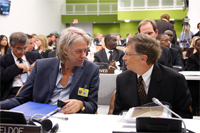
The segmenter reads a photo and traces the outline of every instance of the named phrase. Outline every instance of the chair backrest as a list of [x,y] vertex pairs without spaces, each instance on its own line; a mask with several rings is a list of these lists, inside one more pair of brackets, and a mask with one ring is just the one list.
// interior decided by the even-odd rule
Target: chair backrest
[[116,88],[116,80],[117,74],[100,74],[100,82],[98,96],[98,105],[110,105],[111,98],[113,93]]

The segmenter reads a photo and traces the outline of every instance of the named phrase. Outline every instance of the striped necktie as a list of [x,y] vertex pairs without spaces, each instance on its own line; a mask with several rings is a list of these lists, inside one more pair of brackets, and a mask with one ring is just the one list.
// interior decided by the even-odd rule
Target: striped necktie
[[138,89],[138,93],[139,97],[140,105],[143,105],[146,101],[147,96],[143,85],[142,83],[143,79],[141,75],[138,80],[138,84],[137,85]]

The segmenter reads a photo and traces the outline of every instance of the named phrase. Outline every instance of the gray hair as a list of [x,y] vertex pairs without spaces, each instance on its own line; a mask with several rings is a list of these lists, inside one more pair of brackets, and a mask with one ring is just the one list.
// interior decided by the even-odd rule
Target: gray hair
[[16,44],[18,44],[23,46],[27,44],[28,44],[29,41],[27,35],[21,32],[14,32],[16,33],[12,33],[10,36],[10,43],[13,48]]
[[69,47],[74,43],[78,41],[84,40],[86,41],[88,46],[90,46],[92,41],[91,37],[83,30],[79,28],[73,27],[69,27],[62,31],[62,33],[57,44],[57,47],[56,54],[59,60],[61,60],[62,63],[64,63],[66,59],[67,55],[64,53],[62,48],[65,46],[65,47],[68,52]]
[[160,57],[162,51],[160,47],[159,42],[155,39],[149,36],[142,33],[140,33],[130,38],[128,42],[128,45],[132,45],[135,50],[136,53],[144,55],[147,55],[148,58],[146,62],[147,62],[148,65],[153,64],[155,64]]

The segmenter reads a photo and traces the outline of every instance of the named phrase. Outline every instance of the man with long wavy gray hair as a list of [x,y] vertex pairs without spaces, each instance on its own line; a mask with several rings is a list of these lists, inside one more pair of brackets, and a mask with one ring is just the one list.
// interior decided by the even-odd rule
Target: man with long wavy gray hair
[[57,57],[38,60],[32,70],[31,74],[18,96],[12,99],[7,100],[0,103],[1,109],[9,109],[19,105],[28,101],[50,104],[57,104],[57,100],[60,99],[66,103],[61,112],[68,114],[80,112],[83,113],[95,113],[97,109],[97,97],[99,85],[99,70],[98,66],[89,61],[85,60],[86,54],[87,49],[91,42],[91,38],[81,29],[73,27],[71,27],[64,30],[61,35],[58,42],[56,51]]

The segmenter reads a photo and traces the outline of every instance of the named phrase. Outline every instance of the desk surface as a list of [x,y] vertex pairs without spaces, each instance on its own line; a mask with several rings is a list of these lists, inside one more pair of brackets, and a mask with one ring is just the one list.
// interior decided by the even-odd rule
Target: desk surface
[[180,71],[179,73],[183,74],[185,76],[186,80],[200,80],[200,71]]
[[[127,123],[123,122],[123,116],[116,115],[112,115],[88,114],[68,114],[64,115],[64,114],[59,113],[54,116],[63,117],[67,117],[69,118],[67,121],[55,118],[51,118],[51,119],[53,122],[53,124],[59,123],[59,133],[73,132],[74,133],[111,133],[114,131],[136,131],[136,127],[135,123]],[[200,122],[200,117],[195,117],[195,119],[184,119],[184,120],[186,124],[186,128],[192,131],[200,133],[200,129],[198,126]]]

